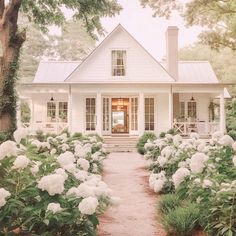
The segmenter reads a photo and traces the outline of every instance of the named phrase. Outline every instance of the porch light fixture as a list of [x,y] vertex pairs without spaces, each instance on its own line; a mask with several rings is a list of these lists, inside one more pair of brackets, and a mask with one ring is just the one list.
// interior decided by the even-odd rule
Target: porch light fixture
[[193,98],[193,94],[190,100],[190,101],[194,102],[192,101],[195,101],[194,96]]
[[52,101],[53,103],[54,99],[53,96],[51,96],[50,101]]

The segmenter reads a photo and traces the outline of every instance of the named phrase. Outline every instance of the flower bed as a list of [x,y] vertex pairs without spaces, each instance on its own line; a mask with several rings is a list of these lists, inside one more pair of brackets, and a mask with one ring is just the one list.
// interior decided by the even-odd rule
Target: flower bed
[[200,139],[196,133],[192,133],[190,139],[184,139],[179,135],[172,136],[168,134],[163,138],[152,141],[148,141],[145,145],[145,158],[149,160],[150,164],[150,171],[149,186],[157,193],[166,193],[162,197],[159,204],[159,211],[162,216],[162,222],[168,233],[176,235],[192,235],[193,231],[199,228],[203,229],[211,235],[236,235],[236,144],[230,136],[216,132],[209,141]]
[[53,235],[96,235],[96,227],[98,224],[97,214],[103,211],[115,199],[111,195],[111,191],[103,181],[100,174],[102,170],[102,162],[107,155],[100,137],[96,136],[85,136],[78,134],[71,136],[67,133],[63,133],[58,136],[48,136],[42,135],[35,137],[27,137],[27,130],[17,130],[14,134],[15,141],[6,141],[0,145],[0,235],[8,235],[21,234],[46,236]]

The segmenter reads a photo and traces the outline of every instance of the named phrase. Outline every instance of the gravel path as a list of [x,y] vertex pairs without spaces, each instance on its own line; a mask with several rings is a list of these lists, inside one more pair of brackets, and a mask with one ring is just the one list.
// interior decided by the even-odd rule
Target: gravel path
[[156,207],[157,196],[150,191],[148,187],[148,172],[145,168],[147,162],[137,153],[111,153],[108,159],[104,163],[104,180],[113,191],[113,195],[121,197],[121,204],[118,206],[109,208],[104,215],[100,217],[100,224],[98,230],[98,235],[101,236],[166,236],[160,225],[157,222],[155,205]]

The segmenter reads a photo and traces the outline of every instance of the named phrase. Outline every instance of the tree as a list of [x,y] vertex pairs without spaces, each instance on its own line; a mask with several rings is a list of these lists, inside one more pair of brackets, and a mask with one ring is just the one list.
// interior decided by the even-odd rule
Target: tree
[[188,1],[184,4],[179,0],[140,0],[142,5],[151,7],[154,11],[154,16],[160,16],[164,17],[169,18],[173,10],[180,10],[188,26],[197,25],[205,26],[209,29],[204,31],[200,35],[201,42],[208,45],[213,49],[218,49],[226,47],[236,50],[236,0],[194,0]]
[[28,28],[27,34],[28,36],[22,48],[21,53],[19,67],[19,74],[20,82],[31,82],[33,79],[40,61],[45,59],[54,60],[74,60],[79,61],[83,59],[95,46],[95,41],[86,31],[82,25],[81,21],[67,21],[63,26],[61,35],[52,35],[47,32],[41,32],[36,24],[31,24]]
[[103,30],[100,20],[101,17],[106,16],[113,16],[121,10],[121,6],[117,4],[116,0],[96,0],[98,1],[90,0],[47,0],[49,1],[41,0],[37,1],[33,0],[8,0],[10,1],[0,0],[0,38],[2,53],[0,63],[0,127],[4,127],[6,131],[14,130],[16,126],[16,110],[15,81],[16,81],[20,50],[26,38],[26,30],[19,27],[18,20],[19,11],[26,15],[29,20],[37,24],[42,30],[46,31],[48,25],[54,24],[60,26],[65,22],[65,17],[62,9],[66,7],[74,11],[74,18],[80,19],[89,33],[95,37],[95,31],[101,34]]

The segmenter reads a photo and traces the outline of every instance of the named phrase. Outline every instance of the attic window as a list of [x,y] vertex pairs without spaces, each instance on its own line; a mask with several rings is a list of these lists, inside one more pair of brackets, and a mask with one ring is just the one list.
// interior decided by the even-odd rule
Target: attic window
[[125,76],[126,74],[126,51],[124,50],[112,50],[112,76]]

